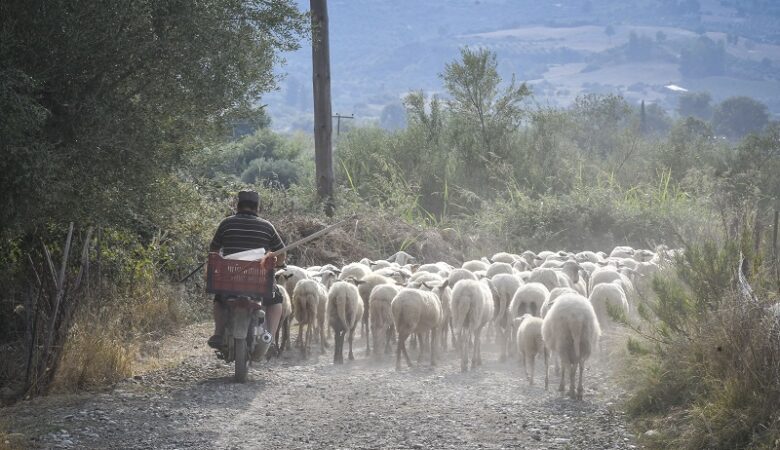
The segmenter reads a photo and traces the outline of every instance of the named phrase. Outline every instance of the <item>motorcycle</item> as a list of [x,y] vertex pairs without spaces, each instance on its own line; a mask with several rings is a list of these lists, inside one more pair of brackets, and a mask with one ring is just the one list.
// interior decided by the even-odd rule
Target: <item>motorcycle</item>
[[249,367],[251,363],[260,361],[270,346],[272,339],[271,333],[265,329],[264,324],[265,313],[262,309],[261,303],[248,296],[227,297],[224,303],[223,310],[226,314],[225,329],[222,335],[222,348],[214,351],[218,358],[230,363],[235,362],[235,381],[242,383],[246,381]]
[[218,253],[210,253],[208,259],[207,282],[207,292],[221,295],[223,299],[221,303],[225,326],[222,335],[221,345],[215,351],[217,357],[229,363],[235,362],[235,381],[246,382],[249,365],[262,359],[273,340],[273,335],[264,327],[265,315],[259,298],[275,294],[274,266],[276,258],[266,258],[255,261],[232,260],[223,258]]

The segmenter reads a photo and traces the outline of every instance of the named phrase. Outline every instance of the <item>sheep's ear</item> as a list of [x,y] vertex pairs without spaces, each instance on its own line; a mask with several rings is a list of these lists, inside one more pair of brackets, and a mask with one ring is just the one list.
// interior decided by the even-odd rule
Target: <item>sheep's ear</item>
[[427,289],[433,289],[432,287],[425,282],[422,282],[421,285]]
[[444,288],[448,287],[449,283],[449,282],[448,278],[447,280],[444,280],[442,284],[441,283],[440,288],[444,289]]
[[339,269],[332,269],[332,273],[333,272],[336,274],[340,274],[343,272]]
[[289,274],[284,274],[283,277],[286,281],[287,280],[294,276],[295,275],[291,273]]

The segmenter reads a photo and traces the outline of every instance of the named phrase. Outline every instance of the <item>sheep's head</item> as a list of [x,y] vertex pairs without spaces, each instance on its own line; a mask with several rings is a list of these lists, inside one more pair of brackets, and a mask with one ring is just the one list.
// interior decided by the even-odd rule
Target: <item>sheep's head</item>
[[352,277],[350,276],[341,281],[344,281],[353,284],[356,286],[358,286],[365,283],[365,281],[361,280],[356,279],[358,278]]

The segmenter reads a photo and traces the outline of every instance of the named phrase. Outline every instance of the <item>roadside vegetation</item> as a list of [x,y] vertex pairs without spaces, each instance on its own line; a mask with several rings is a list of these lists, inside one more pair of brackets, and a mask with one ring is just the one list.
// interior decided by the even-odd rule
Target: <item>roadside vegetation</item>
[[[778,301],[777,255],[772,251],[772,212],[780,208],[780,125],[768,120],[760,102],[736,98],[713,106],[705,94],[684,97],[676,114],[611,95],[585,95],[567,109],[546,107],[523,82],[500,78],[494,52],[466,48],[439,73],[447,94],[438,97],[414,92],[403,100],[407,126],[392,132],[371,126],[356,127],[336,138],[336,218],[357,214],[358,222],[291,254],[291,263],[338,263],[363,257],[380,258],[402,249],[428,260],[456,261],[499,251],[608,249],[620,244],[654,248],[657,244],[686,248],[673,274],[649,281],[636,337],[629,340],[630,396],[627,407],[650,446],[660,448],[774,448],[780,438],[780,423],[775,406],[780,403],[780,350],[769,307]],[[326,222],[315,192],[312,140],[306,135],[281,135],[269,130],[270,119],[253,102],[275,85],[272,71],[279,51],[295,47],[306,30],[304,17],[287,1],[262,2],[268,9],[245,8],[246,3],[224,0],[205,10],[173,11],[146,1],[123,22],[108,7],[83,5],[81,16],[60,3],[26,15],[22,6],[3,5],[0,16],[18,18],[6,28],[0,55],[9,65],[0,69],[0,107],[3,157],[0,161],[0,323],[0,381],[5,402],[47,392],[103,387],[133,374],[133,362],[145,343],[208,315],[210,304],[199,275],[185,285],[178,282],[203,259],[215,225],[229,213],[236,191],[249,187],[261,193],[262,214],[275,222],[287,242],[319,230]],[[75,223],[68,278],[70,302],[60,351],[50,381],[42,388],[26,375],[29,349],[42,345],[31,328],[36,316],[47,318],[57,310],[45,301],[53,288],[46,253],[59,262],[65,250],[63,243],[70,223]],[[756,297],[747,301],[735,280],[741,253],[748,262],[746,275]],[[195,29],[210,29],[183,56],[176,51]],[[224,18],[236,16],[272,32],[258,36],[256,27],[226,27]],[[728,126],[754,112],[764,119],[760,127]],[[166,64],[125,66],[124,61],[161,61]],[[200,60],[225,69],[203,73]],[[31,30],[58,30],[44,39]],[[100,39],[119,29],[122,39]],[[231,80],[214,76],[231,72]],[[93,57],[58,58],[67,54]]]

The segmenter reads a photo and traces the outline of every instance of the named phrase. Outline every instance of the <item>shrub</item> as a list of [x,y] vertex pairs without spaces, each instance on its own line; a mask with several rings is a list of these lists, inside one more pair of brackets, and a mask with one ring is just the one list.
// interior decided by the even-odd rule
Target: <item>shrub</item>
[[[677,259],[674,273],[657,276],[653,281],[654,297],[647,300],[641,314],[644,320],[637,327],[647,346],[631,342],[629,348],[631,355],[626,368],[632,373],[627,379],[631,395],[626,405],[629,413],[640,425],[640,431],[650,428],[665,430],[644,442],[653,448],[709,449],[754,448],[775,448],[780,442],[780,418],[777,411],[780,395],[780,319],[768,309],[779,300],[777,294],[763,288],[766,276],[760,255],[753,254],[750,239],[744,238],[740,241],[728,240],[719,245],[709,242],[688,246],[684,255]],[[740,251],[751,264],[750,282],[756,289],[756,300],[746,297],[735,284],[735,274],[740,261]]]

